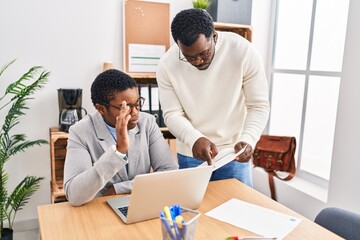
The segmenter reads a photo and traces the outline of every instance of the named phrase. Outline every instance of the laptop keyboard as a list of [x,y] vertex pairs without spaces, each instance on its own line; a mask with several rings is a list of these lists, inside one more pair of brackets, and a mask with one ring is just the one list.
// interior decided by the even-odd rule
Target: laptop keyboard
[[127,216],[128,210],[128,206],[123,206],[125,207],[119,207],[118,209],[126,218]]

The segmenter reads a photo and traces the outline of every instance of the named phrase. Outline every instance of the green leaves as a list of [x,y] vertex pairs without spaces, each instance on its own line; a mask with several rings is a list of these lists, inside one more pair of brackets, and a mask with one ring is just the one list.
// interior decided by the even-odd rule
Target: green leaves
[[[10,84],[7,88],[4,94],[0,99],[0,101],[10,94],[14,96],[6,103],[0,107],[0,111],[6,106],[12,102],[12,105],[8,112],[8,113],[5,119],[5,122],[2,128],[2,132],[9,132],[11,128],[18,124],[18,118],[22,115],[24,115],[24,110],[28,109],[25,103],[35,91],[41,89],[46,83],[48,79],[49,72],[43,70],[39,75],[39,71],[42,70],[42,67],[38,66],[33,67],[18,80]],[[36,79],[35,81],[28,85],[25,84],[26,81],[30,81]],[[0,77],[3,72],[4,71],[0,71]],[[6,65],[5,69],[10,65]],[[38,75],[37,80],[36,78],[37,74]]]
[[32,147],[36,145],[40,145],[48,143],[46,140],[42,140],[28,141],[25,140],[26,135],[20,134],[22,135],[15,135],[11,137],[11,141],[9,141],[8,149],[7,149],[10,156],[14,155],[21,151],[25,151],[25,149]]
[[[26,134],[12,134],[11,131],[17,124],[20,124],[20,117],[24,115],[27,108],[27,102],[36,91],[44,87],[48,80],[49,72],[44,70],[42,66],[35,66],[31,68],[17,80],[8,85],[0,100],[0,108],[1,118],[5,115],[4,119],[0,119],[0,123],[3,122],[0,131],[0,217],[0,239],[3,232],[3,223],[6,219],[10,228],[12,228],[17,211],[21,210],[29,202],[30,198],[39,188],[42,177],[27,176],[21,181],[9,195],[7,188],[7,184],[9,176],[4,169],[4,164],[13,156],[20,152],[37,145],[47,144],[47,140],[27,140]],[[0,77],[9,66],[16,61],[12,60],[1,68],[0,73]],[[8,109],[7,113],[3,112],[6,108]]]
[[26,176],[24,180],[19,183],[11,194],[6,205],[6,209],[11,219],[9,219],[9,228],[12,228],[15,219],[16,213],[17,211],[22,209],[29,200],[32,195],[39,189],[40,185],[40,181],[44,179],[43,177]]
[[193,7],[195,8],[206,9],[211,5],[211,2],[208,0],[195,0],[191,3],[193,3]]

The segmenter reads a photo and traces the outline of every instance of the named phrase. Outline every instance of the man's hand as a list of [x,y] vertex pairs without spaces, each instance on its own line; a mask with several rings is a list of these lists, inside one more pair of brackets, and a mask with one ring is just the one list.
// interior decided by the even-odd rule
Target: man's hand
[[217,149],[214,143],[211,142],[211,141],[204,137],[201,137],[195,142],[192,149],[193,155],[194,158],[208,162],[208,165],[212,165],[212,160],[218,153]]
[[116,146],[118,151],[125,154],[129,147],[129,143],[128,130],[127,126],[129,121],[131,117],[130,112],[131,114],[131,110],[129,106],[128,107],[126,101],[123,101],[122,104],[119,114],[116,118],[116,126],[115,124],[117,139],[117,144]]
[[238,142],[234,147],[234,148],[235,153],[238,152],[245,147],[246,147],[245,151],[234,159],[237,161],[240,162],[247,162],[251,159],[253,151],[252,146],[248,144],[245,142]]

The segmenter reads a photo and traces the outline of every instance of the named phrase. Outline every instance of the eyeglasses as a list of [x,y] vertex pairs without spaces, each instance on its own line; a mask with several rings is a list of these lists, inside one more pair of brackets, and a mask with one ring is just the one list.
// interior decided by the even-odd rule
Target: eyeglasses
[[180,52],[180,48],[179,51],[179,60],[186,62],[194,62],[198,60],[199,59],[205,60],[206,58],[210,57],[212,53],[213,41],[213,36],[211,39],[211,45],[209,49],[205,51],[194,57],[189,57],[187,56],[181,57]]
[[[141,97],[135,102],[137,103],[133,104],[127,103],[127,106],[131,108],[132,111],[135,107],[139,111],[144,104],[145,100],[145,98]],[[100,104],[110,107],[112,107],[120,111],[121,110],[121,106],[115,106],[111,104],[107,103],[100,103]]]

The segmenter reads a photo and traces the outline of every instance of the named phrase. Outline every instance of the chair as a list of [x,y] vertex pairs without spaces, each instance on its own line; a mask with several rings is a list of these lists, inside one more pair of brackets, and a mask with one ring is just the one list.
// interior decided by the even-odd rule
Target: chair
[[332,207],[328,207],[319,212],[315,219],[315,223],[320,225],[338,235],[346,239],[351,240],[360,240],[360,214],[355,213],[342,209]]

